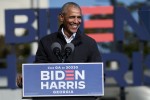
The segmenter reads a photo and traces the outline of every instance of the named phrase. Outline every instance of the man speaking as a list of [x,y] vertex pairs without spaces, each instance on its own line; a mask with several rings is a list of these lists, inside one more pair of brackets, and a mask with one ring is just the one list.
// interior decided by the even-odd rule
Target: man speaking
[[[96,62],[101,62],[101,56],[99,50],[98,50],[96,41],[80,31],[79,28],[82,21],[82,13],[81,9],[79,5],[73,2],[69,2],[65,4],[64,4],[58,17],[61,24],[57,32],[50,34],[40,39],[38,46],[38,50],[37,50],[35,59],[35,63],[77,63]],[[72,96],[70,97],[59,97],[39,98],[32,98],[35,100],[84,100],[94,100],[97,98],[93,97],[83,97],[75,96],[77,97]]]

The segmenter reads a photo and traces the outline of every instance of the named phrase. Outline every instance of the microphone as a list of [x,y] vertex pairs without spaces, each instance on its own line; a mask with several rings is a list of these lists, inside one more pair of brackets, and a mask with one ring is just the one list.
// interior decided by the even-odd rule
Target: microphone
[[64,48],[65,54],[65,56],[62,62],[66,62],[65,61],[68,57],[74,50],[74,44],[70,43],[67,43]]
[[54,42],[51,46],[51,49],[55,55],[58,59],[60,61],[62,61],[61,54],[61,46],[58,42]]

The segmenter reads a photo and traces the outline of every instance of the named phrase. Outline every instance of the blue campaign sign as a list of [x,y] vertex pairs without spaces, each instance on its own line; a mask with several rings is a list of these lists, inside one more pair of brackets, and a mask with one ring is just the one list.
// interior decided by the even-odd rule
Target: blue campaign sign
[[61,96],[103,96],[104,94],[104,81],[103,63],[41,63],[39,64],[23,64],[22,68],[23,82],[23,97],[45,97],[50,96],[48,97]]

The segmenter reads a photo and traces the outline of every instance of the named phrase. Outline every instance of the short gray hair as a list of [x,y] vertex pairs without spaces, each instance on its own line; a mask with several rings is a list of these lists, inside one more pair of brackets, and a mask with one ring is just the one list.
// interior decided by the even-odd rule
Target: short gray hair
[[79,8],[80,10],[81,12],[81,10],[80,6],[76,3],[72,2],[68,2],[64,4],[61,9],[61,14],[66,14],[68,7],[73,6]]

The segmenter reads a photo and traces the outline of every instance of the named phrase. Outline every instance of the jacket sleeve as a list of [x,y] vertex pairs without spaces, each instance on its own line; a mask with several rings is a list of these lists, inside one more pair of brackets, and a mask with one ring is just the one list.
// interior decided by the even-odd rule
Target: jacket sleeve
[[91,51],[90,56],[88,60],[88,62],[102,62],[102,58],[99,50],[98,49],[97,44],[94,40],[93,43],[90,44],[90,47]]
[[35,61],[33,62],[38,63],[48,63],[49,62],[48,59],[46,52],[44,48],[44,46],[41,40],[40,40],[38,44],[38,48],[35,56]]
[[[89,58],[90,61],[88,62],[102,62],[102,57],[100,51],[99,52],[97,44],[94,40],[94,42],[91,46],[92,50],[91,48],[92,53],[91,51],[91,56],[89,57],[90,59]],[[105,72],[104,74],[104,83],[106,78],[105,76]]]

